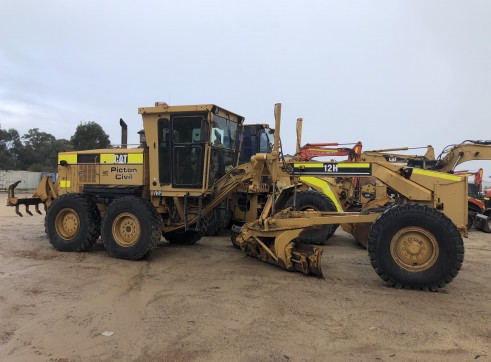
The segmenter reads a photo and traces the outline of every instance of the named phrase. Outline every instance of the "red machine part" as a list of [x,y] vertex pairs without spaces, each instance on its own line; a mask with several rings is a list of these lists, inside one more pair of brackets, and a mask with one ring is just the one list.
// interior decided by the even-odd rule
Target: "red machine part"
[[349,144],[329,143],[310,143],[306,144],[300,148],[300,152],[295,155],[295,159],[301,161],[309,161],[314,158],[317,157],[344,156],[348,156],[348,162],[354,162],[359,161],[361,156],[362,150],[362,142],[356,142],[352,148],[345,147],[341,147]]

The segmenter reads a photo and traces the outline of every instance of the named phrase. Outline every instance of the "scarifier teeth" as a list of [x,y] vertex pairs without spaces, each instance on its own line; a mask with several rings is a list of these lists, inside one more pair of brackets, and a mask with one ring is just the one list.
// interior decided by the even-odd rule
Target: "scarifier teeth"
[[[31,216],[33,216],[33,213],[30,211],[29,206],[31,205],[27,204],[20,203],[20,204],[15,205],[15,212],[18,216],[23,217],[24,215],[19,211],[19,207],[20,205],[24,205],[25,207],[25,213]],[[36,213],[37,213],[41,215],[43,214],[39,208],[39,204],[34,204],[35,209]],[[47,208],[43,203],[45,212],[46,212]]]

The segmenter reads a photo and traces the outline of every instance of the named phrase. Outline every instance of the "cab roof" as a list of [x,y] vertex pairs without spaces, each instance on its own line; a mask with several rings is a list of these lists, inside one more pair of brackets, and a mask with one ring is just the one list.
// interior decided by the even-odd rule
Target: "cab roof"
[[149,114],[172,113],[180,113],[197,112],[202,111],[211,112],[217,114],[226,114],[232,116],[232,118],[237,118],[239,122],[244,120],[244,117],[213,104],[191,105],[183,105],[171,106],[165,103],[161,102],[156,102],[154,107],[142,107],[138,109],[138,113],[142,115]]

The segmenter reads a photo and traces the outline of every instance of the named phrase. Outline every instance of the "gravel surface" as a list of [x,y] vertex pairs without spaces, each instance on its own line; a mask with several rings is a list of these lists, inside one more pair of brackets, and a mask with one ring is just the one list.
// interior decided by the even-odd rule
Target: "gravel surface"
[[89,253],[62,253],[52,249],[44,232],[44,215],[17,217],[13,208],[5,207],[5,195],[0,196],[0,361],[248,361],[442,361],[491,361],[491,235],[475,230],[464,240],[466,248],[463,268],[455,280],[439,292],[400,290],[387,287],[370,266],[366,250],[360,248],[350,235],[339,230],[324,248],[323,261],[324,280],[284,271],[246,256],[231,246],[227,235],[202,239],[198,244],[190,246],[172,246],[162,239],[158,249],[149,259],[137,263],[109,258],[100,240]]

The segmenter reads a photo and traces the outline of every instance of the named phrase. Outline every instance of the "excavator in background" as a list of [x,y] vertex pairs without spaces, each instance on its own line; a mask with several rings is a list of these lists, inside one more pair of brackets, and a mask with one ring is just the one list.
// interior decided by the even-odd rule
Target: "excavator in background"
[[[466,140],[458,144],[452,144],[445,147],[437,158],[435,165],[428,168],[428,169],[441,172],[454,173],[457,166],[469,161],[484,160],[491,160],[491,140]],[[472,205],[471,213],[473,216],[472,224],[478,229],[488,233],[491,233],[491,208],[486,208],[485,203],[479,211],[481,201],[477,200]],[[478,175],[477,174],[478,184],[482,184],[482,174]],[[469,206],[471,209],[471,202],[469,202]]]
[[472,197],[478,199],[482,199],[483,193],[482,185],[483,181],[483,169],[481,168],[476,171],[470,170],[464,170],[454,171],[454,174],[461,174],[463,173],[468,175],[468,177],[473,177],[473,180],[469,179],[468,194],[469,197]]
[[487,188],[489,189],[485,190],[484,197],[485,207],[487,208],[491,208],[491,188]]
[[434,166],[428,167],[428,169],[443,172],[453,172],[457,166],[468,161],[487,160],[491,160],[491,140],[466,140],[458,144],[452,144],[445,147],[437,158]]
[[[296,153],[291,160],[296,161],[310,161],[314,158],[319,157],[331,157],[346,156],[348,157],[347,162],[353,162],[360,161],[361,157],[362,143],[361,141],[354,143],[346,143],[342,144],[336,143],[309,143],[298,148]],[[353,145],[352,148],[344,146],[350,146]]]
[[490,223],[489,219],[491,210],[486,207],[482,191],[483,169],[481,168],[477,171],[461,170],[457,171],[453,171],[453,174],[461,175],[465,175],[469,177],[473,177],[473,182],[468,184],[468,228],[474,226],[478,229],[488,233],[491,232]]

